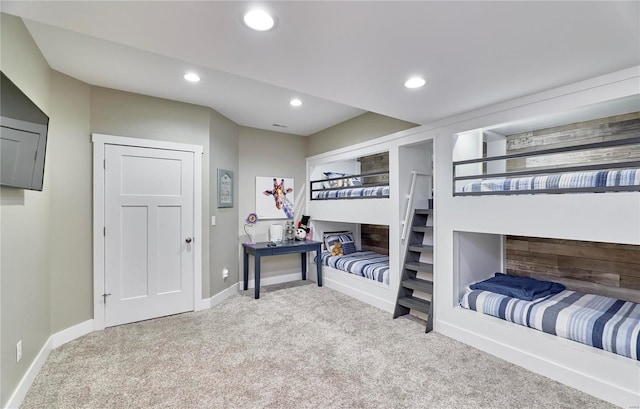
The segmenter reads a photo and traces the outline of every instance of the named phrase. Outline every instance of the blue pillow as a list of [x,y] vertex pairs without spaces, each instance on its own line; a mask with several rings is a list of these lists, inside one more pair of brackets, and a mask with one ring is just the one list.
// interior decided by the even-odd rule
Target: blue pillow
[[563,284],[547,281],[543,281],[528,277],[522,277],[499,273],[495,273],[495,277],[470,285],[471,290],[485,290],[519,299],[531,301],[540,298],[559,293],[567,288]]
[[342,244],[343,254],[346,255],[354,253],[357,251],[355,244],[353,241],[344,241],[346,242],[342,242]]
[[323,241],[327,250],[330,250],[331,245],[336,241],[340,241],[342,243],[349,241],[354,241],[353,234],[352,232],[348,232],[341,232],[325,233],[323,236]]
[[350,175],[344,173],[332,172],[324,172],[323,174],[325,178],[330,179],[344,177],[343,179],[334,180],[323,182],[323,186],[326,188],[347,187],[362,186],[361,182],[358,178],[354,177],[350,177]]

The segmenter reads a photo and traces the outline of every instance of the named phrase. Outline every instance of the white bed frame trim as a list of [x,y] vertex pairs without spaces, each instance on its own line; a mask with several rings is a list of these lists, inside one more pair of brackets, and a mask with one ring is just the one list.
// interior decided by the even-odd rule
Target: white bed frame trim
[[637,407],[640,402],[640,362],[586,345],[519,325],[494,317],[457,307],[454,312],[458,319],[454,322],[437,321],[438,332],[458,340],[515,364],[604,400],[625,408]]
[[[395,303],[396,291],[392,291],[391,287],[373,280],[355,275],[329,266],[323,265],[323,285],[378,308],[384,311],[392,313],[395,307]],[[316,263],[312,263],[314,269]],[[315,281],[315,275],[311,278]],[[390,274],[392,270],[390,265]]]

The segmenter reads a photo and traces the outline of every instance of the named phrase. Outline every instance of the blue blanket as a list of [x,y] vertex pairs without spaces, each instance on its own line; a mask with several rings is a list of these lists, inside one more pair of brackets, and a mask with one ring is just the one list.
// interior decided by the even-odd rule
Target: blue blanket
[[565,289],[564,285],[555,282],[543,281],[527,277],[514,276],[500,273],[496,273],[494,277],[471,285],[470,288],[474,290],[484,290],[516,298],[530,301],[536,299],[559,293]]

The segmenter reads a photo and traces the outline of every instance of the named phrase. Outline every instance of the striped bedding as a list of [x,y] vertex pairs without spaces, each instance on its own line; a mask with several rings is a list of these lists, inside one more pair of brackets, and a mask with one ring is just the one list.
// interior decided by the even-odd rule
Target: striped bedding
[[462,192],[518,191],[527,190],[550,189],[580,188],[599,187],[632,186],[640,186],[640,169],[627,169],[623,170],[610,170],[566,173],[551,175],[522,177],[516,178],[494,178],[475,181],[462,187]]
[[389,186],[384,186],[364,187],[351,187],[338,190],[327,190],[318,192],[315,199],[329,199],[352,198],[389,197]]
[[633,303],[602,296],[565,290],[557,294],[532,301],[517,299],[487,291],[467,289],[460,302],[462,307],[497,317],[502,319],[585,344],[640,361],[640,304]]
[[322,264],[340,270],[348,272],[352,274],[370,279],[389,285],[389,258],[388,256],[368,251],[359,251],[348,255],[338,256],[333,256],[328,252],[322,252]]

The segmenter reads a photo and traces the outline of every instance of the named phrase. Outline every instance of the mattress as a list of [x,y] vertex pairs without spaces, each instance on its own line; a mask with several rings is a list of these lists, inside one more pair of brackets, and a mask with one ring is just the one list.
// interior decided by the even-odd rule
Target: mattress
[[551,175],[522,177],[514,178],[491,178],[472,182],[462,187],[462,192],[520,191],[527,190],[552,189],[585,188],[594,187],[640,186],[640,169],[625,169],[623,170],[611,170],[563,173]]
[[350,187],[337,190],[328,190],[317,192],[315,199],[330,199],[353,198],[370,198],[374,197],[378,198],[389,197],[389,186],[384,186],[364,187]]
[[602,296],[565,290],[557,294],[532,301],[523,300],[487,291],[467,289],[460,302],[462,307],[500,318],[518,324],[585,344],[636,360],[640,360],[640,304],[633,303]]
[[322,252],[322,261],[323,265],[327,266],[382,283],[389,285],[389,258],[388,256],[368,251],[359,251],[347,255],[337,256],[333,256],[328,252]]

